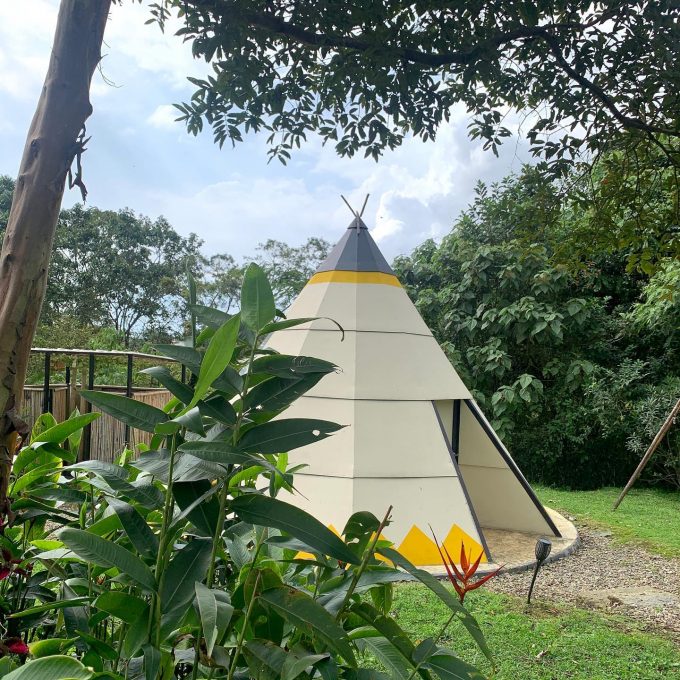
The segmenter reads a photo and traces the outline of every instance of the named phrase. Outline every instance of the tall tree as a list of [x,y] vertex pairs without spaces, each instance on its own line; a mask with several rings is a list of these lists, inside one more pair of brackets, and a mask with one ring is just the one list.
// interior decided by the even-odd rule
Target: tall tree
[[311,237],[303,245],[295,247],[274,239],[270,239],[258,245],[255,261],[261,265],[267,274],[278,305],[282,309],[287,308],[309,280],[320,263],[327,257],[331,244],[322,238]]
[[76,318],[81,324],[110,325],[122,335],[126,348],[134,331],[140,331],[145,326],[157,327],[169,323],[178,305],[182,305],[179,278],[183,272],[187,258],[196,258],[201,241],[193,234],[186,238],[179,235],[163,216],[153,220],[129,210],[106,211],[78,205],[62,212],[57,230],[54,257],[50,271],[44,318],[48,320],[63,314]]
[[88,97],[91,78],[101,58],[101,46],[111,0],[61,0],[50,63],[34,117],[29,128],[0,256],[0,507],[0,513],[9,513],[7,494],[11,461],[17,443],[17,430],[22,429],[14,408],[21,396],[32,341],[45,291],[53,239],[66,180],[75,159],[77,164],[74,182],[83,188],[79,159],[85,145],[85,122],[93,110]]
[[182,16],[181,36],[193,42],[193,53],[212,63],[214,75],[194,82],[196,90],[190,101],[178,107],[191,132],[197,133],[205,122],[213,128],[216,142],[239,141],[244,131],[261,129],[270,131],[271,153],[285,160],[310,132],[317,132],[343,156],[362,150],[376,158],[383,149],[396,147],[409,132],[426,140],[434,137],[440,124],[449,118],[453,104],[462,103],[471,115],[470,132],[494,150],[511,131],[504,124],[508,108],[533,112],[524,123],[534,152],[549,160],[554,171],[563,173],[581,149],[596,153],[650,138],[676,166],[680,161],[680,95],[678,67],[680,60],[680,25],[676,0],[527,2],[523,0],[482,0],[405,3],[401,0],[350,2],[334,0],[161,0],[154,11],[161,24],[172,11]]

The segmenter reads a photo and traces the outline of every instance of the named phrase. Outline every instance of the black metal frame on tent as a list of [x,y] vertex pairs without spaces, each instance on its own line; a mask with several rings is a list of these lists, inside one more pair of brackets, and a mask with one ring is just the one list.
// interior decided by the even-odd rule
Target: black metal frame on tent
[[472,399],[465,399],[464,401],[468,408],[491,441],[496,449],[522,486],[525,491],[541,514],[556,537],[561,537],[562,535],[540,501],[537,497],[494,430],[490,426],[482,414],[476,402]]
[[[492,562],[492,557],[482,529],[479,522],[457,461],[459,444],[458,438],[459,428],[455,430],[456,437],[455,442],[456,446],[454,451],[453,445],[450,441],[435,402],[431,401],[441,432],[442,436],[446,444],[452,463],[465,498],[476,529],[480,538],[485,555],[488,561]],[[454,420],[455,418],[455,406],[457,402],[460,407],[460,400],[454,400]],[[458,408],[458,415],[460,415],[460,408]]]

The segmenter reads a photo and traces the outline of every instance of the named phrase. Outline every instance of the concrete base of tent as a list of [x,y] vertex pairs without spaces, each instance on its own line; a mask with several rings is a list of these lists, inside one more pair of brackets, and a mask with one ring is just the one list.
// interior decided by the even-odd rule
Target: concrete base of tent
[[[527,570],[533,568],[535,564],[535,543],[540,538],[548,538],[552,543],[551,553],[546,563],[552,562],[572,554],[578,547],[581,542],[575,525],[553,509],[545,507],[561,534],[561,538],[538,533],[530,533],[493,529],[484,529],[484,533],[493,561],[488,563],[482,563],[476,573],[482,575],[496,570],[499,566],[503,565],[503,572],[515,572]],[[445,568],[441,565],[420,567],[436,576],[446,576]]]

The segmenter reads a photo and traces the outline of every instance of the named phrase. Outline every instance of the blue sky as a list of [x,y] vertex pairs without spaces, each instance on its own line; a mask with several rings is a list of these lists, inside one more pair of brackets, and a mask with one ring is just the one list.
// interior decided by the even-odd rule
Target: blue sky
[[[388,259],[408,251],[430,236],[437,238],[446,233],[456,215],[471,201],[476,181],[496,181],[529,160],[525,144],[514,139],[505,144],[499,159],[467,139],[467,115],[458,109],[433,143],[410,139],[378,161],[340,158],[314,138],[285,165],[267,159],[264,135],[252,135],[234,149],[214,147],[209,132],[196,138],[188,136],[181,124],[173,122],[172,103],[187,99],[192,89],[185,76],[206,74],[208,66],[192,59],[189,47],[167,30],[164,36],[156,25],[146,25],[148,6],[125,0],[122,5],[113,7],[106,31],[102,73],[95,74],[92,91],[93,113],[86,128],[92,139],[84,158],[85,182],[89,190],[88,203],[103,208],[129,208],[153,217],[163,214],[180,233],[196,232],[204,241],[205,253],[228,252],[240,259],[254,252],[257,244],[271,237],[297,245],[313,235],[336,242],[351,218],[339,194],[360,205],[366,193],[372,194],[364,217]],[[25,138],[47,67],[58,6],[58,0],[0,0],[0,174],[16,175]],[[79,200],[78,191],[69,191],[63,205],[70,205]]]

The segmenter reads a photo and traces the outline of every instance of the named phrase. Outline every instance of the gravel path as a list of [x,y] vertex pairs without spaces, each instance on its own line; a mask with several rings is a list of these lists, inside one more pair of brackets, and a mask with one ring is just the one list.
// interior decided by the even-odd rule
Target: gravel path
[[[568,602],[587,609],[597,608],[607,612],[626,615],[642,623],[646,629],[664,632],[680,645],[680,559],[670,559],[651,554],[639,547],[614,543],[607,532],[579,525],[578,529],[583,543],[574,554],[543,567],[538,576],[532,599],[557,602]],[[485,586],[496,592],[527,595],[533,571],[511,574],[500,574]]]

